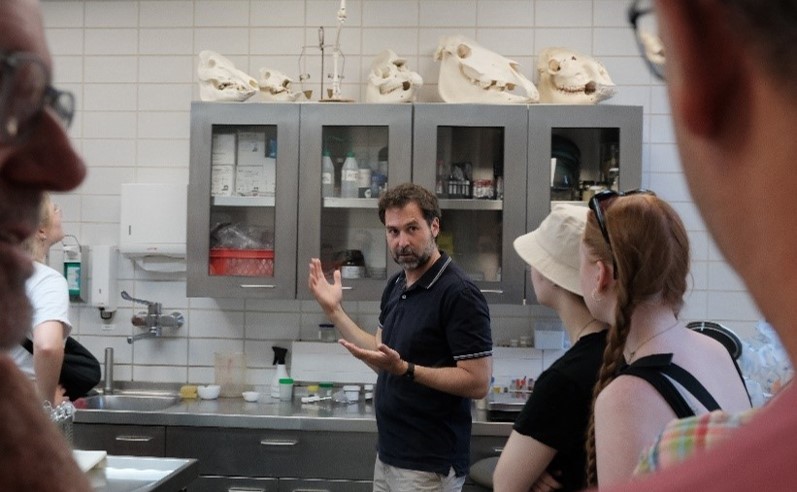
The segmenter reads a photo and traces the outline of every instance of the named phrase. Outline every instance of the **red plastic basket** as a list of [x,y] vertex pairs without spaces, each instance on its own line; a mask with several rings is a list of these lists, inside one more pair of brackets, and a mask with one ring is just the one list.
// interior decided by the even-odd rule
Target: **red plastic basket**
[[210,250],[210,254],[209,271],[210,275],[245,276],[272,277],[274,264],[274,250],[252,249],[244,250],[225,248],[215,248]]

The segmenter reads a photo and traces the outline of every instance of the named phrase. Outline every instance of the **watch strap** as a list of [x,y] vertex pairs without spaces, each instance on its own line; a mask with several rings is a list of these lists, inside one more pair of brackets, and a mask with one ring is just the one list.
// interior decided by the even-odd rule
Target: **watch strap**
[[403,375],[404,378],[410,381],[414,381],[415,377],[415,364],[411,362],[408,362],[407,368],[404,374]]

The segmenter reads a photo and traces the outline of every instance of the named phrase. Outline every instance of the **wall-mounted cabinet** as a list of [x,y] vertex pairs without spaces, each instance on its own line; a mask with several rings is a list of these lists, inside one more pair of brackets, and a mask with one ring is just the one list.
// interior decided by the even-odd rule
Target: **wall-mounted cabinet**
[[323,104],[263,104],[193,103],[192,108],[188,236],[188,296],[308,299],[312,297],[304,286],[310,257],[319,257],[328,272],[340,267],[347,300],[379,300],[386,278],[399,270],[385,244],[384,228],[377,215],[378,194],[387,187],[411,180],[437,192],[443,214],[438,244],[471,275],[491,303],[517,303],[534,299],[522,261],[511,248],[514,238],[536,227],[549,211],[552,200],[582,201],[600,187],[632,188],[640,186],[642,111],[640,107],[539,105],[521,106],[434,104],[375,105],[335,103]]
[[188,204],[187,258],[187,295],[210,297],[253,297],[283,299],[296,297],[296,245],[299,144],[299,106],[283,104],[270,105],[222,103],[193,103],[191,114],[191,161]]
[[[300,185],[298,246],[299,254],[298,276],[306,275],[309,258],[318,257],[328,275],[339,267],[346,300],[378,300],[387,278],[398,270],[386,247],[384,228],[378,217],[378,195],[387,187],[411,180],[412,134],[412,105],[318,104],[302,105],[301,120]],[[298,298],[310,299],[312,294],[306,289],[299,288]]]
[[490,303],[519,303],[523,300],[524,272],[523,263],[511,248],[513,239],[524,232],[525,223],[527,142],[528,134],[528,110],[526,106],[416,104],[414,117],[413,162],[413,181],[437,192],[442,212],[441,231],[437,242],[475,281]]

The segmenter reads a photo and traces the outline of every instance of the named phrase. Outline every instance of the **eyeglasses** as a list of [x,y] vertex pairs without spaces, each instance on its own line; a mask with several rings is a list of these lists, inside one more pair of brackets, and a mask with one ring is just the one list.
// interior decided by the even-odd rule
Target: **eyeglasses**
[[66,129],[70,126],[74,114],[75,106],[74,95],[69,92],[57,90],[51,85],[49,71],[42,60],[34,54],[25,52],[5,53],[0,52],[0,144],[10,145],[22,143],[35,129],[45,108],[49,107]]
[[665,53],[664,48],[658,33],[658,27],[657,16],[652,4],[652,0],[635,0],[628,9],[628,19],[634,30],[637,43],[641,53],[652,73],[660,80],[664,80]]
[[589,200],[589,207],[595,215],[599,227],[612,256],[613,268],[613,277],[617,279],[617,268],[616,261],[606,223],[604,212],[604,203],[614,199],[614,198],[639,194],[646,194],[655,196],[655,192],[644,189],[637,189],[624,192],[618,192],[611,190],[605,190],[597,193]]

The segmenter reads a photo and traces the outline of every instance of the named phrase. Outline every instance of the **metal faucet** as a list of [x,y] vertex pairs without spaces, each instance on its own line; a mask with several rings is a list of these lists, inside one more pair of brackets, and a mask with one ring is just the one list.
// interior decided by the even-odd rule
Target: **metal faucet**
[[104,381],[103,394],[111,394],[114,392],[113,385],[114,381],[113,372],[113,367],[114,349],[111,347],[105,347],[104,368]]
[[170,314],[162,314],[162,304],[158,302],[153,302],[134,298],[125,291],[121,291],[121,297],[126,300],[141,303],[147,306],[147,312],[140,312],[132,316],[131,322],[135,326],[146,327],[149,331],[126,338],[131,345],[135,341],[146,338],[159,338],[162,334],[162,327],[179,328],[184,324],[184,316],[179,312],[173,312]]

